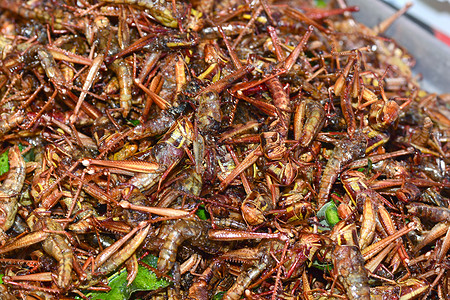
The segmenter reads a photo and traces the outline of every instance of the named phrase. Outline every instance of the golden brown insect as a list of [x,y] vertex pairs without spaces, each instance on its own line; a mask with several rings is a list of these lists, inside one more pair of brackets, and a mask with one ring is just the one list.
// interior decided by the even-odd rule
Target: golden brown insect
[[326,165],[321,179],[318,197],[318,208],[322,207],[327,202],[329,194],[334,183],[345,164],[364,156],[366,144],[366,136],[360,131],[356,131],[353,138],[345,138],[342,140],[337,142],[332,154]]
[[160,229],[159,238],[164,240],[159,256],[157,267],[160,271],[165,273],[173,267],[176,258],[178,247],[187,240],[192,245],[203,249],[206,251],[213,253],[219,253],[221,250],[218,244],[208,239],[207,232],[211,227],[207,222],[197,219],[192,218],[190,219],[184,219],[166,222],[164,226]]
[[42,215],[41,211],[37,210],[31,213],[27,219],[27,223],[32,232],[27,234],[20,238],[0,248],[0,253],[8,252],[37,243],[41,243],[43,249],[46,253],[54,258],[58,263],[57,276],[56,285],[62,290],[66,290],[71,282],[71,276],[73,264],[73,252],[66,237],[62,232],[64,231],[60,224],[48,216]]
[[273,178],[282,185],[288,186],[292,184],[292,183],[296,178],[298,174],[298,166],[289,159],[284,159],[278,161],[268,162],[264,164],[262,168]]
[[49,1],[32,1],[25,4],[19,1],[11,0],[1,1],[0,6],[1,8],[9,10],[17,14],[26,19],[34,19],[39,21],[45,24],[51,24],[57,29],[62,29],[65,25],[79,26],[83,25],[83,20],[75,17],[73,14],[62,8],[61,2],[55,7],[54,3],[49,3]]
[[170,186],[163,190],[159,198],[158,206],[163,207],[170,207],[178,204],[174,201],[176,201],[179,196],[184,197],[189,195],[194,198],[199,196],[201,192],[203,184],[202,178],[200,176],[193,168],[187,168],[176,174],[176,181],[170,184]]
[[[102,0],[105,2],[117,4],[121,4],[136,5],[136,6],[148,9],[153,18],[163,25],[169,27],[174,27],[174,28],[178,26],[178,22],[174,15],[172,7],[169,1],[142,0]],[[182,9],[182,5],[178,4],[176,9]]]
[[316,101],[309,99],[305,99],[300,102],[300,104],[296,106],[294,117],[294,136],[295,140],[299,140],[302,147],[307,147],[317,135],[323,127],[325,119],[325,112],[321,104]]
[[450,209],[443,207],[439,207],[427,205],[427,204],[413,202],[408,204],[407,203],[408,212],[430,221],[436,223],[444,221],[450,221]]
[[194,282],[189,289],[188,299],[197,300],[206,300],[211,298],[208,291],[208,286],[211,285],[213,279],[215,274],[220,269],[222,265],[224,265],[223,261],[218,260],[214,260],[203,272],[200,276],[196,278]]
[[220,109],[220,105],[219,96],[217,92],[212,91],[208,92],[205,92],[198,96],[199,101],[199,105],[196,112],[196,116],[198,121],[199,130],[203,132],[206,131],[213,130],[219,126],[222,118]]
[[242,215],[244,219],[248,224],[253,225],[259,225],[265,221],[264,213],[273,209],[273,206],[271,198],[267,188],[265,185],[260,185],[257,189],[253,190],[243,201],[241,207]]
[[[315,299],[444,298],[448,292],[448,251],[450,247],[448,204],[450,115],[446,95],[429,94],[422,89],[410,69],[411,57],[390,38],[378,36],[396,16],[370,30],[350,18],[356,7],[347,7],[344,1],[329,1],[325,8],[312,8],[312,1],[256,1],[232,0],[215,1],[123,0],[85,1],[33,0],[0,0],[0,137],[3,150],[9,149],[10,172],[1,175],[0,202],[1,247],[0,274],[4,274],[0,292],[18,298],[90,298],[87,293],[105,291],[119,287],[109,281],[125,266],[128,272],[122,291],[140,277],[143,266],[174,283],[169,287],[135,293],[131,298],[209,299],[213,298],[236,299]],[[159,256],[156,270],[139,261],[146,254]]]
[[0,136],[4,135],[16,127],[20,124],[21,124],[24,119],[24,117],[23,112],[19,111],[11,115],[9,114],[2,114],[2,116],[0,120]]
[[352,300],[367,300],[371,299],[368,281],[368,275],[367,271],[364,267],[364,260],[357,246],[337,245],[332,253],[334,269],[337,274],[340,281],[343,285],[346,291],[348,297]]
[[228,300],[236,300],[240,299],[244,292],[246,288],[250,285],[252,281],[259,277],[260,274],[267,268],[273,265],[270,260],[270,259],[267,255],[263,255],[254,267],[248,269],[239,275],[234,284],[228,291],[224,294],[223,299]]
[[[96,271],[101,274],[109,274],[131,257],[142,243],[146,237],[151,226],[147,226],[140,230],[121,250],[117,251],[117,247],[113,247],[116,245],[113,245],[109,248],[105,249],[97,258],[95,263]],[[135,228],[139,228],[143,226],[139,226]],[[102,258],[100,261],[100,257]],[[106,255],[109,254],[109,256]]]
[[156,184],[161,177],[163,172],[179,163],[183,157],[185,153],[184,147],[188,147],[192,144],[193,138],[193,127],[187,116],[176,121],[170,130],[162,137],[160,141],[148,151],[150,160],[158,164],[159,168],[158,172],[148,173],[141,173],[136,175],[127,182],[142,191],[147,190]]
[[[122,58],[117,58],[108,67],[115,73],[118,80],[120,91],[119,101],[122,109],[122,113],[123,117],[126,117],[130,111],[131,107],[131,89],[133,85],[131,66]],[[117,37],[111,35],[111,28],[109,19],[102,17],[98,17],[95,21],[97,32],[97,38],[99,41],[99,47],[101,51],[108,51],[108,55],[114,55],[119,51]]]
[[1,214],[0,219],[1,240],[0,244],[4,244],[6,241],[5,233],[14,223],[18,207],[18,199],[24,183],[25,177],[25,162],[20,153],[18,146],[11,147],[8,152],[10,167],[9,173],[0,187],[0,210]]
[[[238,250],[228,252],[223,254],[222,258],[230,260],[244,261],[252,261],[253,265],[238,276],[234,284],[224,295],[224,299],[237,300],[243,295],[245,289],[249,287],[252,282],[260,276],[264,269],[275,266],[276,262],[286,268],[287,272],[287,279],[291,276],[298,276],[302,266],[308,259],[311,260],[317,250],[321,247],[322,242],[319,236],[313,234],[305,233],[300,235],[298,241],[284,249],[287,245],[285,241],[274,239],[267,239],[263,241],[255,248],[251,249],[245,248]],[[281,260],[281,262],[275,260],[271,254],[275,254],[277,260]],[[245,237],[245,231],[241,234]]]
[[163,110],[157,117],[150,119],[144,123],[140,124],[133,128],[130,134],[128,135],[130,139],[134,140],[137,139],[142,139],[142,138],[158,136],[163,134],[175,123],[176,117],[176,113],[169,109],[170,110]]

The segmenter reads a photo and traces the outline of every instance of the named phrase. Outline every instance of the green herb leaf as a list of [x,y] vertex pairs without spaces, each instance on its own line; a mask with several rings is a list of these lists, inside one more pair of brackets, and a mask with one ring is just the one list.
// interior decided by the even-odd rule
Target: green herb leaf
[[220,292],[216,294],[212,297],[212,300],[220,300],[222,299],[224,294],[226,293],[224,292]]
[[200,219],[205,220],[209,219],[209,213],[205,210],[204,205],[201,205],[197,211],[196,210],[196,214]]
[[330,201],[323,205],[322,207],[317,213],[318,218],[324,220],[319,223],[327,228],[331,228],[340,220],[337,212],[337,208],[334,202],[335,201]]
[[323,8],[327,6],[327,1],[325,0],[315,0],[315,3],[316,7]]
[[329,201],[330,205],[326,208],[325,215],[327,223],[331,226],[329,227],[334,227],[334,225],[340,221],[337,208],[333,201]]
[[[86,294],[92,300],[100,299],[103,300],[122,300],[129,299],[134,292],[139,291],[150,291],[166,287],[171,283],[163,278],[158,278],[154,273],[143,266],[139,265],[138,269],[138,273],[135,279],[130,286],[127,287],[127,273],[125,269],[118,271],[109,278],[109,285],[112,289],[107,293],[97,292]],[[141,261],[151,266],[156,268],[158,258],[151,255],[144,257]]]
[[0,155],[0,175],[2,175],[8,172],[9,170],[9,165],[8,152],[9,152],[8,150],[6,151]]
[[321,270],[329,272],[333,269],[333,265],[329,263],[321,263],[316,260],[312,262],[312,267],[314,267]]
[[126,120],[129,122],[134,126],[136,126],[140,124],[140,121],[138,120]]
[[2,279],[4,275],[5,274],[0,274],[0,284],[3,284],[3,280]]

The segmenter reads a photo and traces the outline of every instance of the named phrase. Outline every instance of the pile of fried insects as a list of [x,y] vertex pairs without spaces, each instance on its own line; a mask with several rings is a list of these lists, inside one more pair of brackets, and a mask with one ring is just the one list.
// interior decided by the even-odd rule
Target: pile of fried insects
[[449,160],[450,156],[450,96],[423,92],[411,70],[415,60],[394,41],[381,35],[407,7],[372,29],[354,21],[351,14],[359,10],[340,1],[318,2],[303,0],[279,2],[268,0],[187,1],[151,0],[1,0],[0,5],[0,173],[0,299],[312,299],[447,299],[449,294],[450,202]]

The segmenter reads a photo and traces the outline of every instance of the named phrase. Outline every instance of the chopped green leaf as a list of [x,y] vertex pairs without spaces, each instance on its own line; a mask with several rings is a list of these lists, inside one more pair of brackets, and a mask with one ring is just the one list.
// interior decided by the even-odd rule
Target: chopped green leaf
[[[138,273],[131,285],[127,286],[127,273],[125,269],[118,271],[109,278],[109,285],[112,289],[107,293],[97,292],[86,294],[92,300],[100,299],[103,300],[122,300],[129,299],[134,292],[139,291],[150,291],[166,287],[171,283],[163,278],[158,278],[154,273],[143,266],[139,265],[138,269]],[[158,258],[149,254],[141,261],[153,267],[156,267]]]
[[326,203],[322,206],[322,207],[317,213],[317,217],[320,219],[324,219],[325,217],[325,213],[326,209],[330,203],[331,202],[333,201],[331,201]]
[[340,221],[337,208],[333,201],[330,201],[330,205],[326,208],[325,215],[327,223],[332,227],[337,223]]
[[323,8],[327,6],[327,1],[325,0],[315,0],[316,7]]
[[359,172],[364,172],[365,170],[365,168],[360,168],[356,170]]
[[207,211],[205,210],[204,205],[201,205],[197,211],[196,210],[196,214],[200,219],[205,220],[207,220],[209,217],[209,215]]
[[8,172],[9,170],[9,165],[8,152],[10,151],[6,151],[0,155],[0,175],[2,175]]
[[338,221],[339,223],[339,218],[337,213],[337,209],[335,204],[333,201],[329,201],[324,205],[322,207],[317,213],[317,217],[322,220],[324,220],[319,223],[325,227],[331,229]]
[[134,126],[136,126],[140,124],[140,121],[138,120],[126,120],[129,122]]
[[0,274],[0,284],[3,284],[3,280],[2,279],[4,275],[5,274]]
[[220,300],[222,299],[225,292],[220,292],[216,294],[212,297],[212,300]]
[[331,272],[331,271],[333,268],[332,264],[328,263],[321,263],[316,260],[314,262],[313,260],[312,266],[316,268],[324,271]]

